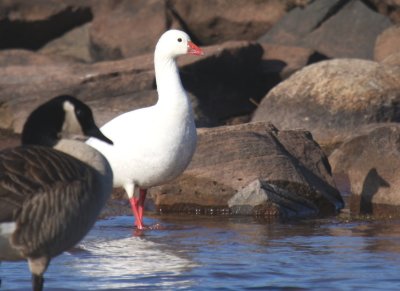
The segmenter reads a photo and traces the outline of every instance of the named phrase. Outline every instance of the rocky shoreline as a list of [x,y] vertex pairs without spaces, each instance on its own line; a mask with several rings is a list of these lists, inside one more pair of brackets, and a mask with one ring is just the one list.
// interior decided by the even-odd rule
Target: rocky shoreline
[[[288,0],[282,1],[230,0],[206,1],[202,0],[106,1],[17,1],[0,2],[1,43],[0,57],[0,148],[16,145],[26,117],[35,106],[58,94],[71,94],[85,101],[93,108],[96,119],[100,125],[126,111],[154,104],[157,97],[152,59],[154,45],[160,33],[169,28],[183,29],[206,50],[203,58],[183,58],[179,60],[182,82],[192,99],[199,135],[198,147],[191,165],[180,178],[151,190],[148,207],[162,213],[171,212],[242,215],[269,217],[296,218],[332,215],[338,213],[345,205],[333,177],[343,177],[349,184],[351,215],[372,215],[378,217],[400,217],[400,195],[397,174],[400,163],[400,129],[400,2],[392,0],[383,1],[365,0]],[[120,190],[116,190],[113,196],[117,207],[109,213],[120,213],[117,206],[125,202]]]

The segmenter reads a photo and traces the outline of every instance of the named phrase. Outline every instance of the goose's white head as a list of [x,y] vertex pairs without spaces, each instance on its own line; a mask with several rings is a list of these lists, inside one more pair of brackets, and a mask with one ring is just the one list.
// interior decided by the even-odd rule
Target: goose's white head
[[191,41],[189,36],[185,32],[178,30],[168,30],[161,36],[156,46],[156,50],[155,51],[156,55],[173,58],[175,58],[181,55],[189,54],[196,55],[204,55],[203,50],[196,45]]

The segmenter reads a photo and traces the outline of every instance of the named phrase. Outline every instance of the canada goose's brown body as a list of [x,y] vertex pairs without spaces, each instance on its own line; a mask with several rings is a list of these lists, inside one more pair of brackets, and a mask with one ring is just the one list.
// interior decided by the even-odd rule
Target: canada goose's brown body
[[[35,130],[36,126],[27,127],[31,142],[21,146],[0,151],[0,260],[16,260],[27,259],[33,276],[33,290],[42,290],[43,284],[43,274],[47,268],[51,258],[71,248],[85,236],[93,225],[112,190],[112,171],[106,159],[99,152],[80,141],[59,139],[60,134],[68,129],[70,134],[76,130],[82,129],[83,134],[88,134],[109,142],[107,138],[98,133],[98,129],[94,124],[90,109],[78,100],[68,96],[57,99],[56,108],[61,107],[65,116],[60,118],[61,126],[55,122],[49,125],[49,130],[53,125],[57,128],[54,132],[57,140],[46,135],[46,130],[39,131],[42,137],[36,140],[47,142],[35,142],[35,134],[29,131]],[[79,118],[69,118],[68,114],[74,116],[78,109],[78,116],[81,110],[88,110],[90,127],[96,128],[88,130]],[[46,119],[46,111],[41,113],[40,119]],[[28,119],[31,125],[35,123],[35,118]],[[72,126],[70,123],[79,122]]]

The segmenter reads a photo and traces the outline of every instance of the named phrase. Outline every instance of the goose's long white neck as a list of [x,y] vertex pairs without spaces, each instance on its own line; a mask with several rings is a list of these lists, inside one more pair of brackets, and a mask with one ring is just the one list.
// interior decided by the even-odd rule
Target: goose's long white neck
[[157,82],[158,99],[157,106],[170,108],[175,107],[185,108],[190,107],[190,103],[185,91],[182,85],[177,65],[175,59],[172,57],[160,54],[156,51],[154,59],[155,66],[156,84]]
[[90,166],[96,170],[101,174],[106,176],[110,175],[111,169],[109,164],[102,154],[92,147],[80,141],[67,139],[61,139],[54,147],[54,149],[61,151],[74,157],[80,160],[86,164]]

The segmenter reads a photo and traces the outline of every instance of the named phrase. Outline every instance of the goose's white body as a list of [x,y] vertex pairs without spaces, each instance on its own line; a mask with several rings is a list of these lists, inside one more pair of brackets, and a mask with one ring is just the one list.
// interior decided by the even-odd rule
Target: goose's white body
[[123,114],[117,117],[102,127],[101,131],[115,142],[113,146],[91,139],[88,143],[93,146],[105,155],[110,163],[114,174],[114,186],[121,186],[127,189],[136,185],[146,188],[162,184],[175,178],[182,173],[189,163],[196,147],[196,130],[189,102],[185,96],[181,96],[185,100],[177,100],[179,104],[166,104],[170,107],[157,105]]
[[196,147],[197,134],[190,100],[182,86],[175,58],[180,55],[189,53],[196,54],[202,54],[201,50],[191,43],[186,33],[175,30],[170,30],[163,34],[157,44],[154,58],[156,79],[158,95],[158,102],[153,106],[132,111],[123,114],[106,123],[100,130],[114,141],[113,146],[91,138],[86,142],[101,152],[109,161],[113,170],[115,187],[123,186],[131,200],[138,188],[145,189],[165,183],[175,178],[183,172],[190,162]]

